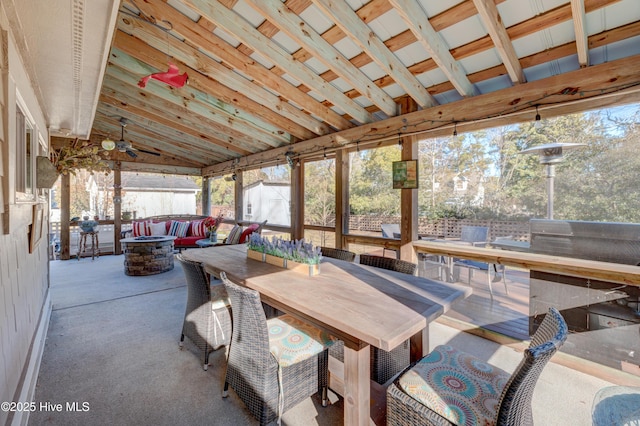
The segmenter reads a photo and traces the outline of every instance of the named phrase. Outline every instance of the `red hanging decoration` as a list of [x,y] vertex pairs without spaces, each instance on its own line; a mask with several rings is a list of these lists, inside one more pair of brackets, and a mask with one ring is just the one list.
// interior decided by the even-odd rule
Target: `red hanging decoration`
[[144,88],[146,85],[148,80],[152,78],[165,83],[173,87],[180,88],[184,86],[188,79],[188,76],[186,72],[181,75],[179,73],[179,69],[175,64],[169,63],[169,68],[167,72],[157,73],[151,74],[142,78],[138,83],[138,87]]

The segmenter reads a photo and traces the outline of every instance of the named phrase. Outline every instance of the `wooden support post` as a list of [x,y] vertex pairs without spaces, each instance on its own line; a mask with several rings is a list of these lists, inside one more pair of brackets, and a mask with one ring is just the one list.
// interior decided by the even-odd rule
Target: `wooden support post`
[[239,222],[243,220],[243,207],[244,203],[243,198],[243,173],[240,171],[234,172],[235,178],[234,194],[235,204],[235,221]]
[[202,207],[202,214],[207,216],[211,215],[211,210],[210,177],[202,177],[202,191],[201,195],[202,197],[201,201]]
[[60,243],[61,245],[60,260],[70,260],[70,174],[61,175],[61,202],[60,231]]
[[118,255],[122,254],[122,250],[120,242],[121,231],[122,229],[121,216],[122,196],[121,173],[121,164],[119,161],[115,163],[113,171],[114,177],[114,248],[114,254]]
[[292,239],[300,239],[304,237],[304,166],[302,163],[299,167],[295,166],[291,171],[291,235]]
[[[401,222],[400,224],[401,238],[400,259],[414,263],[418,260],[411,242],[418,239],[418,189],[401,189]],[[415,134],[411,136],[406,136],[401,139],[402,145],[401,160],[413,160],[418,159],[418,138]],[[401,105],[401,113],[404,114],[419,110],[416,103],[412,98],[407,98]]]
[[341,249],[348,249],[348,245],[344,240],[344,235],[349,233],[349,153],[344,149],[336,151],[335,164],[335,194],[336,199],[335,208],[335,215],[336,219],[335,228],[335,247]]

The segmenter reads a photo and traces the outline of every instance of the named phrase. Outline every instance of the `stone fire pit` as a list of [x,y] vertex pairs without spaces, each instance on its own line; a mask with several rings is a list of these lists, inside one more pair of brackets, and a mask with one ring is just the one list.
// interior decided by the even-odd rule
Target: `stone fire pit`
[[149,236],[141,237],[127,238],[120,240],[125,258],[124,264],[125,270],[125,274],[131,276],[143,276],[157,274],[169,271],[174,268],[174,264],[173,253],[175,236]]

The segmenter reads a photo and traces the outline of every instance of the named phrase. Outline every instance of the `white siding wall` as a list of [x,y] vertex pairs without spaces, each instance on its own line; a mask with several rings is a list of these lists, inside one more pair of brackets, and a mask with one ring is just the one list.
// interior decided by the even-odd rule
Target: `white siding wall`
[[136,211],[136,218],[143,218],[151,216],[162,215],[196,214],[196,195],[194,191],[186,192],[148,192],[127,190],[123,198],[122,211]]
[[[260,184],[246,188],[243,197],[245,205],[244,208],[244,220],[248,220],[256,222],[261,222],[268,219],[268,224],[290,226],[291,222],[290,205],[290,187],[285,185],[265,185],[261,183]],[[247,216],[247,206],[249,202],[252,206],[252,212],[251,216]]]
[[[37,138],[38,132],[48,141],[46,127],[42,112],[36,101],[36,97],[30,85],[25,68],[22,64],[17,52],[13,38],[9,32],[8,52],[9,60],[9,71],[7,87],[0,87],[1,108],[0,139],[0,157],[2,164],[0,171],[0,204],[4,210],[0,217],[0,358],[0,401],[12,401],[17,394],[22,391],[21,375],[30,359],[31,347],[43,310],[46,322],[51,308],[45,305],[48,292],[48,252],[46,232],[33,253],[29,253],[28,231],[32,215],[32,203],[18,205],[14,203],[15,195],[13,174],[15,170],[15,118],[16,90],[19,91],[35,121]],[[3,31],[9,29],[4,10],[0,10],[0,26]],[[0,424],[5,424],[9,416],[8,412],[0,411]],[[45,211],[43,227],[48,228],[48,211]],[[33,383],[27,383],[25,387],[30,387]],[[37,346],[41,342],[33,342]],[[6,126],[3,132],[1,126]]]

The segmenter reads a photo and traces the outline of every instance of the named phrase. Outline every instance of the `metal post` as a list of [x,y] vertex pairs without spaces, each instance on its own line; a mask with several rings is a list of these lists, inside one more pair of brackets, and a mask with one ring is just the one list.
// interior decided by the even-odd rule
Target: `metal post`
[[554,203],[553,205],[554,199],[554,186],[555,168],[555,164],[547,164],[547,192],[548,196],[547,213],[547,219],[553,219]]

